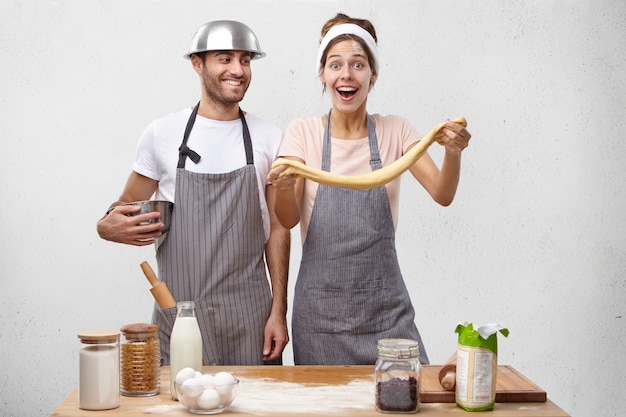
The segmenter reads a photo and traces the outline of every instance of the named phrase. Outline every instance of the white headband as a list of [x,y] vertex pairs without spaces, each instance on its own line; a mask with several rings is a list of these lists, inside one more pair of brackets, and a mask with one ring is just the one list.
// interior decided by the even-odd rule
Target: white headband
[[318,51],[316,72],[318,76],[321,74],[322,67],[321,60],[325,50],[331,40],[340,35],[347,34],[355,35],[364,40],[368,47],[372,56],[374,63],[374,71],[378,74],[378,63],[379,61],[377,47],[375,40],[369,32],[356,24],[341,24],[332,27],[323,38]]

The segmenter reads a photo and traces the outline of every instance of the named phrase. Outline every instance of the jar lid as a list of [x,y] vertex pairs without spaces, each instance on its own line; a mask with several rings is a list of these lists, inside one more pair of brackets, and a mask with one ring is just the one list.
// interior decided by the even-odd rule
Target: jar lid
[[120,331],[124,334],[127,339],[140,339],[144,338],[153,337],[159,330],[159,326],[155,324],[143,323],[134,323],[132,324],[128,324],[121,327]]
[[78,338],[85,344],[99,344],[114,343],[119,340],[119,332],[111,331],[90,331],[86,332],[82,332],[78,334]]
[[418,342],[414,340],[408,339],[391,338],[389,339],[380,339],[377,345],[378,351],[378,355],[381,356],[400,359],[417,358],[419,355],[419,349]]

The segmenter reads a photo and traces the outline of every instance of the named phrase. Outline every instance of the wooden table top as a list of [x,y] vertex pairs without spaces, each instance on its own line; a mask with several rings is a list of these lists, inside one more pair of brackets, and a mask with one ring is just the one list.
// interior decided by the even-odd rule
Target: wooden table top
[[[383,414],[376,411],[374,404],[373,366],[244,366],[210,367],[203,367],[202,372],[214,374],[220,371],[228,371],[240,380],[239,392],[232,405],[220,414],[226,416],[281,417],[311,417],[332,415],[338,417],[379,417]],[[142,415],[191,416],[181,404],[170,398],[169,367],[161,367],[161,391],[158,395],[149,397],[120,397],[120,407],[112,410],[90,411],[78,409],[78,393],[75,389],[50,415],[67,417],[86,416],[138,416]],[[531,402],[496,402],[495,410],[490,412],[489,417],[570,417],[565,412],[549,400]],[[421,402],[419,411],[421,415],[434,416],[469,415],[465,411],[451,402]],[[436,387],[429,381],[438,375],[439,366],[423,366],[422,371],[422,380],[420,396],[428,401],[430,394],[442,395],[431,390],[443,391],[440,386]],[[510,391],[508,386],[502,399],[506,401],[520,397],[505,395]],[[533,392],[539,388],[527,380]],[[448,401],[448,397],[430,396],[431,400],[441,398]],[[503,371],[508,372],[511,367],[504,367]]]

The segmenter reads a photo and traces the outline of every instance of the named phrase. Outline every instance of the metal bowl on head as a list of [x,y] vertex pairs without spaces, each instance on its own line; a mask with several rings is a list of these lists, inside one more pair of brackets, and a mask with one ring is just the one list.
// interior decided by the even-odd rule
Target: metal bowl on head
[[174,205],[172,202],[163,200],[145,200],[143,201],[131,202],[123,205],[133,205],[142,207],[139,212],[128,214],[131,216],[154,212],[160,212],[160,216],[161,217],[144,222],[140,224],[152,224],[160,222],[164,222],[164,226],[161,230],[162,233],[166,233],[170,227],[172,213]]
[[234,50],[247,51],[251,53],[251,59],[256,59],[264,57],[266,53],[262,52],[258,39],[252,30],[246,25],[238,21],[226,20],[219,20],[206,23],[199,28],[193,37],[188,53],[183,56],[189,60],[192,54],[214,50]]

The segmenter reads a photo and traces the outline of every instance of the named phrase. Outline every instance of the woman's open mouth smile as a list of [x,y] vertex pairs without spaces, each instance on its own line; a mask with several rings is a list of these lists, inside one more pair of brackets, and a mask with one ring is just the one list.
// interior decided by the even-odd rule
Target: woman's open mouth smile
[[348,99],[355,95],[358,90],[358,89],[354,87],[350,87],[344,86],[346,87],[338,87],[336,90],[339,95],[344,98]]

